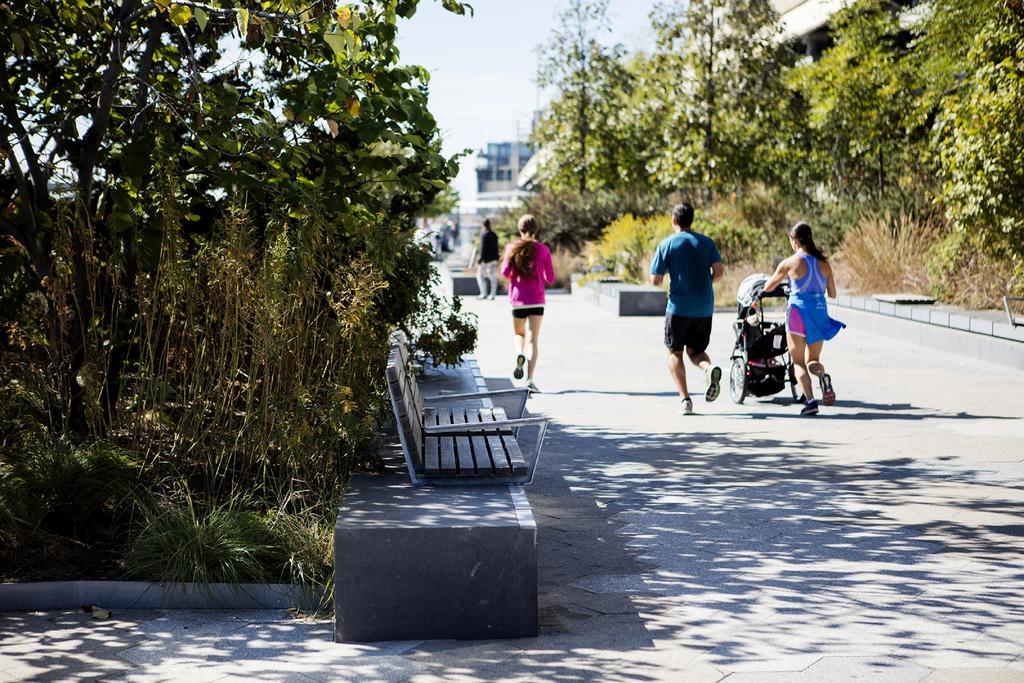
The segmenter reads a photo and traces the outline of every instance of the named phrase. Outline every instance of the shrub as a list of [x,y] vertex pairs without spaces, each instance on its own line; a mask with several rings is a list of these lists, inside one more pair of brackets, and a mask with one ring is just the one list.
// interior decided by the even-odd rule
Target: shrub
[[95,531],[101,520],[108,523],[123,500],[127,497],[135,483],[141,464],[134,454],[105,442],[77,445],[64,438],[48,438],[32,443],[23,449],[10,451],[6,455],[6,463],[0,464],[0,502],[18,526],[30,530],[42,529],[50,533],[76,538],[87,538]]
[[771,250],[771,244],[765,234],[746,223],[739,207],[733,203],[724,201],[716,203],[704,210],[698,210],[694,221],[693,230],[711,237],[715,242],[725,264],[735,264],[765,257]]
[[[653,254],[659,243],[673,232],[670,216],[664,215],[641,218],[628,214],[611,223],[593,249],[593,256],[606,268],[614,272],[624,280],[630,282],[646,282]],[[694,222],[693,229],[710,237],[716,242],[724,263],[731,267],[736,264],[758,260],[764,260],[768,242],[765,235],[745,223],[738,207],[730,202],[720,202],[705,210],[698,210]]]
[[282,532],[273,528],[268,517],[246,508],[250,501],[240,499],[203,509],[201,500],[185,487],[172,496],[160,497],[141,506],[142,522],[126,557],[128,575],[139,578],[166,582],[229,583],[275,581],[281,578],[280,572],[288,560],[287,540]]
[[[462,302],[458,297],[448,299],[439,295],[436,287],[425,290],[421,295],[420,306],[415,313],[403,322],[402,328],[421,358],[436,365],[457,365],[464,355],[473,351],[476,346],[477,339],[476,316],[468,312],[461,312]],[[436,286],[438,277],[435,271],[432,275],[432,283]]]
[[621,215],[631,213],[642,216],[651,215],[662,202],[650,198],[627,196],[605,191],[582,194],[568,191],[556,192],[546,190],[526,200],[521,211],[508,212],[500,217],[499,226],[503,231],[498,233],[502,239],[515,239],[514,222],[523,213],[531,213],[536,216],[540,224],[539,238],[554,250],[563,249],[577,254],[581,253],[585,244],[600,237],[605,227]]
[[1009,254],[992,251],[984,246],[983,240],[963,231],[955,231],[944,236],[934,243],[924,256],[932,294],[946,302],[971,308],[999,308],[1003,296],[1024,296],[1024,278],[1015,272],[1013,256]]
[[847,232],[836,255],[837,269],[844,282],[860,293],[871,293],[909,290],[922,292],[930,290],[928,272],[925,264],[927,252],[939,234],[939,227],[933,223],[920,221],[904,213],[895,218],[888,214],[878,216],[864,216],[855,228]]
[[552,259],[555,276],[555,281],[552,287],[561,288],[569,288],[571,281],[572,274],[583,272],[586,261],[582,256],[575,254],[568,250],[560,249],[552,252]]
[[646,281],[653,253],[659,242],[672,232],[670,216],[665,215],[648,218],[639,218],[629,213],[614,221],[606,228],[602,237],[595,245],[593,256],[608,269],[624,280],[630,282],[641,282]]

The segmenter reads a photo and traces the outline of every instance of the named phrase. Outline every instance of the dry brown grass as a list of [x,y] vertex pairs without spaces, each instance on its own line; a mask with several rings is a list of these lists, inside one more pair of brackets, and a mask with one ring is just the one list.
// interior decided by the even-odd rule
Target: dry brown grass
[[[755,273],[772,273],[775,265],[762,262],[760,263],[746,261],[741,263],[733,264],[726,263],[726,268],[722,279],[714,284],[715,304],[716,308],[734,308],[737,304],[736,296],[740,283],[747,277]],[[781,299],[765,300],[766,307],[771,308],[776,302],[781,306],[785,301]]]
[[932,222],[921,221],[904,213],[895,218],[888,214],[877,216],[864,216],[856,227],[847,232],[835,257],[836,278],[840,286],[848,287],[860,294],[903,291],[928,292],[931,288],[926,263],[928,251],[940,235],[940,227]]
[[586,261],[585,257],[564,249],[559,249],[552,252],[552,259],[555,276],[555,282],[552,287],[559,288],[568,288],[570,285],[571,274],[582,271]]

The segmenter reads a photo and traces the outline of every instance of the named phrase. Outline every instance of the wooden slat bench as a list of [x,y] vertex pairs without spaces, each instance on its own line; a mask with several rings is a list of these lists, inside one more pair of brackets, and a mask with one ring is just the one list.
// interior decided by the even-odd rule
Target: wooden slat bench
[[[528,388],[446,395],[424,398],[420,393],[415,376],[409,370],[409,352],[406,344],[400,340],[392,344],[386,372],[389,393],[410,478],[414,484],[437,484],[442,485],[531,483],[535,474],[549,417],[524,417]],[[489,398],[498,395],[520,395],[518,415],[510,420],[502,408],[469,408],[439,403]],[[527,462],[516,438],[522,427],[537,427],[537,436],[532,456]]]

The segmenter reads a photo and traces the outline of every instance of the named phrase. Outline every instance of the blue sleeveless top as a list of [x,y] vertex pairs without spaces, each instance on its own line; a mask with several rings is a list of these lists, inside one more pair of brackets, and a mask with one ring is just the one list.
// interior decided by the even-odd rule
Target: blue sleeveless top
[[825,295],[827,291],[827,280],[821,272],[816,258],[808,254],[801,254],[806,270],[805,275],[797,279],[790,278],[790,294],[788,302],[787,317],[790,309],[796,309],[805,329],[804,335],[807,345],[834,338],[846,326],[842,322],[832,319],[828,314]]
[[805,275],[795,280],[790,277],[790,291],[794,294],[824,294],[827,290],[827,280],[821,272],[819,268],[817,259],[813,256],[805,253],[801,255],[806,269]]

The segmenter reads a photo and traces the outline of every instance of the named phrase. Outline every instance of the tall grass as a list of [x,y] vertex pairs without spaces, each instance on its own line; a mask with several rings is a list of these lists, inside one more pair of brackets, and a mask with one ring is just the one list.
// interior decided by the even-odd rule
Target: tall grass
[[905,214],[894,217],[888,213],[876,216],[864,215],[857,225],[846,233],[836,255],[837,277],[840,283],[862,294],[906,291],[922,293],[931,290],[927,264],[929,251],[940,235],[940,225]]
[[227,503],[204,508],[186,487],[178,495],[160,500],[142,508],[143,524],[126,558],[128,572],[131,576],[172,582],[231,583],[272,581],[281,578],[271,573],[267,568],[284,565],[286,559],[284,545],[261,515],[253,511],[244,496],[237,497]]
[[[330,562],[332,521],[344,479],[370,451],[382,404],[382,377],[392,316],[383,306],[401,307],[417,297],[423,282],[404,282],[411,290],[388,296],[388,268],[411,242],[398,225],[340,226],[329,223],[312,199],[306,217],[250,216],[240,204],[227,213],[212,234],[188,237],[184,229],[174,182],[170,179],[150,228],[159,238],[143,242],[145,266],[134,280],[120,263],[100,264],[72,211],[59,212],[56,230],[57,271],[47,282],[51,301],[68,303],[54,318],[56,328],[73,324],[71,309],[85,298],[96,315],[80,336],[86,362],[76,376],[67,375],[71,346],[36,342],[37,357],[19,356],[22,378],[0,371],[0,421],[26,437],[0,436],[7,449],[0,459],[0,535],[25,539],[37,532],[88,542],[80,527],[101,527],[129,550],[132,575],[163,580],[291,580],[325,582]],[[67,399],[77,388],[84,395],[88,430],[79,443],[47,436],[66,432]],[[78,289],[69,276],[72,234],[84,248],[88,283]],[[35,374],[54,378],[45,395],[19,392]],[[97,444],[110,444],[110,454],[133,453],[128,468]],[[122,487],[125,470],[135,486]],[[65,329],[54,339],[74,339]]]
[[586,262],[585,258],[567,249],[555,249],[552,253],[552,263],[555,276],[555,281],[552,286],[556,288],[568,288],[571,282],[571,278],[574,273],[578,273],[584,270]]

